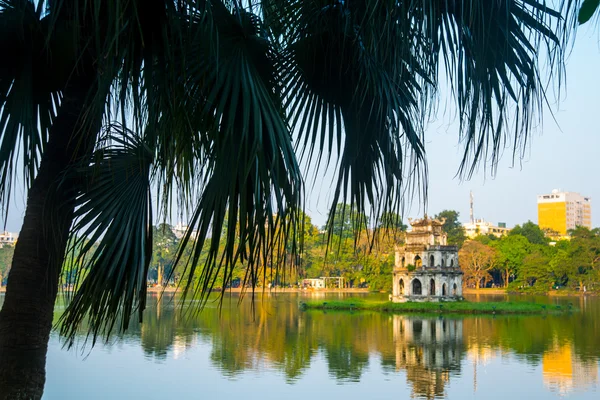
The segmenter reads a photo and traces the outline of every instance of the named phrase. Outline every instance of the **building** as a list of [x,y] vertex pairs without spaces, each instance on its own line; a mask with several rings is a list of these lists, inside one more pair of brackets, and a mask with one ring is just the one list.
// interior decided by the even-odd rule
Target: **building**
[[[190,228],[186,225],[181,224],[183,223],[178,223],[178,224],[172,227],[171,229],[173,233],[177,238],[178,239],[182,239],[185,235],[187,231]],[[196,240],[198,232],[196,231],[192,231],[190,237],[192,240]]]
[[18,238],[18,233],[16,233],[4,231],[5,232],[0,233],[0,247],[2,247],[6,245],[14,246],[15,245]]
[[466,236],[470,239],[472,239],[480,235],[493,235],[497,237],[508,235],[510,229],[506,228],[506,223],[499,222],[497,226],[493,224],[482,219],[474,219],[474,197],[472,192],[470,192],[470,216],[469,223],[463,224],[464,231]]
[[541,228],[564,236],[570,230],[580,226],[592,229],[591,210],[591,198],[583,196],[578,193],[561,191],[554,189],[551,194],[537,195],[538,215],[538,224]]
[[462,295],[462,272],[458,264],[458,246],[447,246],[447,234],[441,230],[444,220],[431,219],[426,216],[422,219],[409,220],[412,230],[406,233],[405,245],[397,248],[395,255],[395,266],[393,272],[393,286],[392,301],[399,302],[408,300],[419,301],[432,301],[460,299]]
[[469,238],[472,239],[479,235],[493,235],[497,237],[508,235],[510,229],[506,227],[506,223],[498,223],[497,226],[493,224],[482,219],[476,219],[471,222],[463,224],[463,227],[465,231],[465,235]]

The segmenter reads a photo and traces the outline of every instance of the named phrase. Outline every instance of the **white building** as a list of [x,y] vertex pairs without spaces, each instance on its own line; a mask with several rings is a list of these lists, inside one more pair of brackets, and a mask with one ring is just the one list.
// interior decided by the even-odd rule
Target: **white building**
[[4,231],[4,232],[0,233],[0,247],[4,247],[2,246],[7,245],[13,246],[15,245],[18,238],[18,233],[16,233]]
[[[183,223],[178,223],[178,224],[172,227],[172,231],[175,236],[179,239],[182,239],[184,236],[189,227],[186,225],[181,224]],[[190,238],[194,240],[196,240],[197,236],[197,231],[192,231]]]
[[482,219],[476,219],[472,222],[462,224],[465,231],[465,235],[469,238],[472,239],[479,235],[493,235],[497,237],[508,235],[510,229],[506,228],[505,224],[501,223],[497,226],[489,222]]
[[462,298],[462,278],[463,274],[458,264],[458,246],[447,246],[447,234],[441,230],[444,220],[431,219],[425,216],[425,218],[416,220],[408,219],[413,231],[406,232],[406,241],[405,245],[396,249],[395,258],[395,266],[393,272],[393,286],[392,301],[399,302],[408,300],[425,301],[453,300]]

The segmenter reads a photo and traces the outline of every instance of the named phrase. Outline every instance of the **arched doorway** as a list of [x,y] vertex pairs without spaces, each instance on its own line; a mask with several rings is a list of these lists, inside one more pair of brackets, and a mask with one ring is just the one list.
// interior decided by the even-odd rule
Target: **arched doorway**
[[452,295],[455,296],[457,295],[457,287],[456,283],[454,283],[453,288]]
[[435,265],[435,259],[434,255],[431,255],[429,259],[429,265],[430,267],[434,267]]
[[430,282],[429,293],[431,296],[435,296],[436,295],[435,290],[435,283],[434,279],[431,279]]
[[421,283],[419,279],[414,279],[412,282],[412,294],[415,295],[422,295],[422,287]]
[[399,282],[399,291],[401,295],[404,295],[404,283],[403,279],[400,279]]
[[422,266],[422,262],[421,257],[417,255],[416,257],[415,255],[414,264],[417,269],[418,268]]
[[447,288],[446,283],[443,283],[442,288],[442,296],[446,296],[447,294]]

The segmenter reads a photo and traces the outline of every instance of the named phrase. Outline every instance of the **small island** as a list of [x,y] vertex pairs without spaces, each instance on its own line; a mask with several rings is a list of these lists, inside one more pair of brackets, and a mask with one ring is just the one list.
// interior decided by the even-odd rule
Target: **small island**
[[375,311],[397,313],[431,313],[454,314],[490,314],[494,315],[509,314],[515,315],[556,314],[577,311],[571,304],[566,306],[521,302],[471,302],[465,301],[443,302],[407,302],[399,303],[388,301],[376,301],[357,298],[348,298],[348,299],[328,301],[309,301],[299,303],[302,309],[362,311]]

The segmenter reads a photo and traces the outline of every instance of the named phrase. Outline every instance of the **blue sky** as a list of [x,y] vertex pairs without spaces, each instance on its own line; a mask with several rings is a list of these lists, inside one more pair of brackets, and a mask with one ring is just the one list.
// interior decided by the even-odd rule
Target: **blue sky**
[[[515,162],[513,167],[511,151],[507,150],[498,167],[497,172],[493,177],[481,169],[468,181],[460,180],[456,175],[462,157],[462,148],[458,141],[458,127],[456,122],[443,116],[429,125],[426,134],[426,146],[429,169],[429,195],[427,212],[431,215],[445,209],[459,210],[461,221],[466,222],[469,217],[469,191],[473,190],[475,201],[475,217],[484,219],[494,223],[506,222],[509,227],[531,220],[537,224],[537,209],[536,196],[557,189],[576,192],[592,197],[592,217],[594,226],[600,226],[600,166],[600,42],[598,33],[586,27],[579,30],[566,65],[566,86],[561,95],[560,102],[551,103],[556,122],[549,111],[544,113],[543,125],[537,127],[531,137],[523,159]],[[326,221],[328,203],[327,188],[323,188],[310,196],[307,212],[315,224],[322,225]],[[405,217],[416,217],[423,214],[423,208],[416,200]]]
[[[426,133],[426,147],[429,165],[429,199],[426,212],[434,214],[444,209],[453,209],[459,211],[463,222],[469,218],[469,190],[473,191],[475,198],[475,216],[495,223],[506,222],[510,227],[528,220],[537,221],[536,195],[549,192],[554,188],[577,192],[592,197],[592,217],[594,226],[600,226],[600,180],[597,175],[600,171],[600,44],[598,32],[588,27],[580,29],[567,61],[566,86],[559,103],[553,104],[557,124],[549,112],[545,113],[543,126],[538,127],[532,136],[524,159],[513,166],[510,151],[506,151],[494,178],[480,169],[469,181],[462,181],[455,176],[461,159],[462,149],[458,142],[458,128],[456,122],[443,116],[430,124]],[[307,212],[318,226],[325,223],[329,205],[328,186],[330,179],[323,178],[321,190],[317,188],[310,194],[307,205]],[[19,231],[25,208],[25,194],[16,185],[6,226],[8,231]],[[423,214],[423,208],[415,201],[411,209],[405,213],[407,217],[415,217]]]

